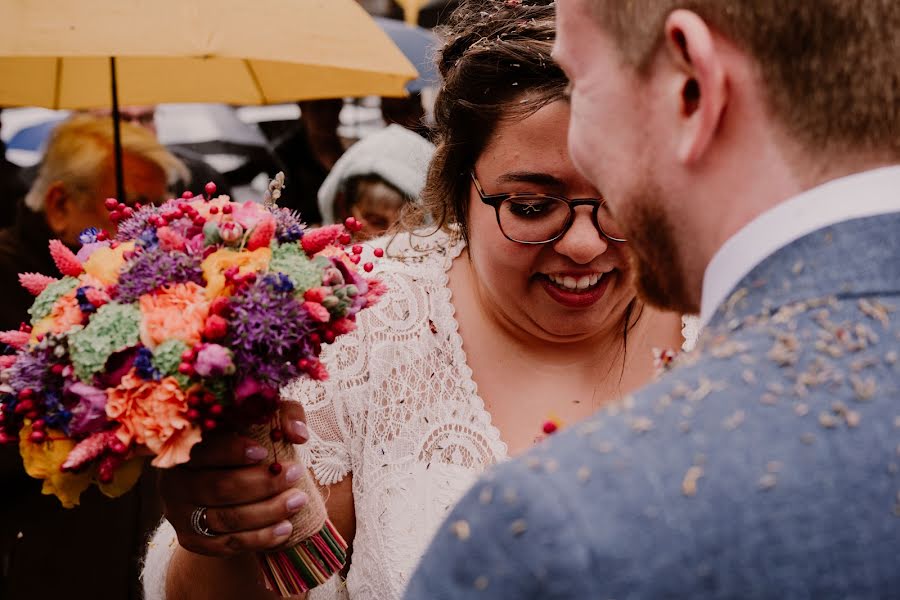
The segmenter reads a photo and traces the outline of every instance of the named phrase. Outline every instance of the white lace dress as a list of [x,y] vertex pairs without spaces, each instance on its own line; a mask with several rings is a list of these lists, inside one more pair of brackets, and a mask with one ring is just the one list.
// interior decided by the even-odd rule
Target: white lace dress
[[[352,559],[345,583],[335,579],[311,593],[311,600],[339,598],[390,600],[400,598],[411,573],[446,514],[487,467],[507,458],[507,451],[478,393],[464,354],[447,280],[449,267],[464,247],[442,232],[424,238],[401,234],[388,245],[387,253],[393,260],[379,260],[377,270],[389,290],[376,306],[360,313],[359,328],[322,352],[331,376],[326,383],[300,379],[285,388],[283,396],[303,402],[313,439],[299,448],[321,485],[335,484],[352,472],[356,522]],[[151,542],[143,575],[147,600],[163,600],[165,573],[175,542],[174,530],[164,521]]]

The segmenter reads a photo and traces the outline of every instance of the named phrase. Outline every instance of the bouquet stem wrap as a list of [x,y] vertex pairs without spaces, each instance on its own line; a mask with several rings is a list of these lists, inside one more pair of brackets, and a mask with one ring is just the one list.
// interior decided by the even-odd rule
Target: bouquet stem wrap
[[[325,582],[342,569],[346,561],[347,544],[329,520],[323,497],[308,470],[295,484],[295,488],[307,494],[308,502],[291,520],[293,527],[291,537],[283,549],[259,554],[258,558],[267,588],[285,597],[305,592]],[[274,462],[293,461],[297,455],[292,444],[283,440],[273,441],[270,426],[258,426],[251,429],[251,437],[263,447],[272,446],[274,453]]]

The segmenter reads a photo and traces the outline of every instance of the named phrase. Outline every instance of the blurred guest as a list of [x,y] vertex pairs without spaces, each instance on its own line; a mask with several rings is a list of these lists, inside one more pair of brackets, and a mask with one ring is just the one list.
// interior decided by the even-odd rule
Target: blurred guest
[[14,222],[16,204],[28,191],[21,174],[21,168],[7,160],[5,156],[6,148],[5,144],[0,139],[0,229],[10,226]]
[[335,164],[318,193],[318,206],[325,224],[340,222],[352,216],[365,223],[358,235],[359,239],[367,239],[381,235],[400,220],[402,210],[408,204],[417,202],[423,187],[429,163],[434,152],[434,145],[411,131],[395,124],[370,135],[351,146]]
[[423,137],[428,137],[428,127],[425,122],[426,113],[422,100],[421,92],[413,92],[409,96],[398,98],[392,98],[384,97],[380,99],[382,117],[387,125],[396,124],[415,132]]
[[[190,191],[197,195],[203,193],[205,184],[211,181],[217,185],[217,193],[231,195],[231,187],[227,177],[206,162],[201,154],[180,146],[168,146],[166,149],[183,163],[187,169],[187,174],[171,182],[170,191],[174,196],[179,196],[185,191]],[[152,105],[145,106],[128,106],[120,108],[120,120],[138,125],[147,129],[157,136],[156,117],[156,107]],[[91,111],[95,116],[110,116],[112,111],[106,110]]]
[[343,103],[341,98],[299,102],[300,118],[294,127],[273,142],[274,152],[278,160],[283,164],[286,177],[286,189],[278,205],[300,212],[306,222],[313,224],[323,221],[317,204],[317,193],[332,168],[343,153],[344,147],[337,132]]
[[[16,446],[0,448],[0,598],[27,598],[31,600],[75,597],[102,600],[138,599],[137,561],[146,533],[161,515],[152,474],[145,475],[133,490],[113,501],[92,488],[83,494],[79,508],[64,510],[55,497],[41,495],[42,482],[26,476]],[[19,208],[14,226],[0,233],[0,287],[5,295],[0,306],[0,330],[13,329],[28,319],[27,310],[33,300],[18,284],[17,273],[29,271],[57,275],[48,250],[48,241],[55,237],[74,247],[81,231],[90,226],[112,230],[103,201],[116,194],[112,122],[108,119],[81,115],[61,124],[52,135],[38,176]],[[167,182],[184,173],[184,168],[147,130],[125,122],[121,128],[126,201],[143,203],[163,201],[167,192]]]

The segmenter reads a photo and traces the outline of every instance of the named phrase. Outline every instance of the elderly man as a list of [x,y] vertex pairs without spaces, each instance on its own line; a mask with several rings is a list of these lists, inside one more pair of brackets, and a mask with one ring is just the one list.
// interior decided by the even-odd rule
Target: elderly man
[[897,598],[900,593],[900,312],[900,3],[895,1],[781,0],[559,0],[556,58],[572,78],[570,148],[575,163],[607,199],[633,250],[639,288],[649,301],[700,315],[706,327],[696,352],[632,399],[554,436],[547,445],[501,467],[477,484],[449,517],[410,584],[407,600],[580,598]]
[[[160,510],[155,497],[152,477],[146,477],[130,493],[111,501],[92,488],[82,496],[81,506],[71,510],[63,509],[55,497],[41,495],[41,482],[25,476],[16,447],[0,449],[0,598],[26,598],[33,599],[78,597],[115,600],[137,598],[137,564],[146,532],[158,518]],[[49,239],[57,238],[74,247],[82,230],[92,226],[113,230],[104,207],[104,199],[115,195],[112,124],[110,120],[80,115],[60,125],[51,138],[40,172],[19,210],[15,226],[0,233],[0,286],[4,295],[0,308],[0,330],[15,328],[28,318],[27,309],[33,300],[17,283],[17,273],[27,271],[56,274],[48,249]],[[124,123],[121,128],[126,202],[158,202],[165,198],[168,181],[184,169],[146,130]]]

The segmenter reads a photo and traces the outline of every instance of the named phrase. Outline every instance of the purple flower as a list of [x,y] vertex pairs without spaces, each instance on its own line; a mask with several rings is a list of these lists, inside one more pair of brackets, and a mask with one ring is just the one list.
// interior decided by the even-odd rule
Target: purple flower
[[132,261],[127,271],[121,274],[117,287],[117,300],[122,303],[131,303],[137,301],[140,296],[155,291],[164,285],[191,282],[203,285],[204,281],[201,267],[200,257],[177,252],[166,252],[159,249],[154,249],[143,252]]
[[286,208],[273,207],[270,210],[275,217],[276,223],[276,236],[280,243],[285,243],[294,242],[302,238],[305,227],[299,213]]
[[306,315],[301,306],[293,297],[293,292],[283,288],[276,277],[263,277],[252,285],[236,293],[231,300],[232,313],[229,319],[229,332],[225,344],[234,351],[234,362],[274,386],[279,386],[296,376],[298,371],[295,363],[303,356],[305,340],[309,330]]
[[162,213],[160,207],[153,205],[143,207],[139,210],[131,217],[124,221],[120,222],[117,226],[116,240],[122,242],[138,239],[144,230],[152,227],[149,222],[151,218]]
[[82,437],[103,429],[107,422],[105,409],[107,398],[105,391],[77,381],[66,385],[64,392],[67,397],[67,403],[72,406],[71,411],[72,418],[69,422],[69,435],[76,437]]
[[204,344],[197,354],[194,364],[194,368],[197,373],[203,377],[229,375],[235,373],[235,366],[232,357],[231,351],[224,347],[217,344]]
[[110,356],[102,372],[95,375],[94,380],[95,384],[100,387],[107,388],[117,387],[121,382],[122,378],[133,368],[137,355],[137,351],[133,348],[129,348]]

